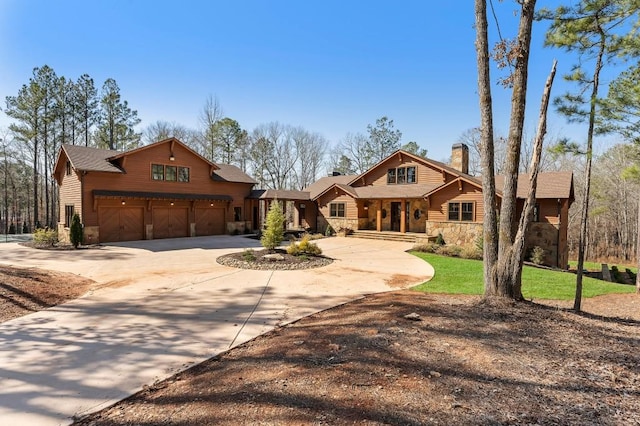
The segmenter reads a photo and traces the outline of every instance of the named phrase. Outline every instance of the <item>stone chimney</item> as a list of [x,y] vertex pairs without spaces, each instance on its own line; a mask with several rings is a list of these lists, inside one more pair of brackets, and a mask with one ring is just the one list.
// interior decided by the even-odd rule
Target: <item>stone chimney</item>
[[451,163],[451,167],[463,173],[468,174],[469,170],[469,150],[468,146],[462,143],[457,143],[452,145]]

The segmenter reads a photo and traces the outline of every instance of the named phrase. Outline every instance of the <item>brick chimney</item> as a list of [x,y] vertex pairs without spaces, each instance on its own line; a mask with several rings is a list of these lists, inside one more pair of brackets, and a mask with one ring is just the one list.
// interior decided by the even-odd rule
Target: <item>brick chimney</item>
[[463,173],[468,174],[469,170],[469,150],[468,146],[462,143],[457,143],[452,145],[451,163],[451,167]]

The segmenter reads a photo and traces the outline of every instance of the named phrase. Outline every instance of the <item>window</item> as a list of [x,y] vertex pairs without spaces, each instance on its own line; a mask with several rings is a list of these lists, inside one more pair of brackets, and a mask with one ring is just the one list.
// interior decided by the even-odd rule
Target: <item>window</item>
[[242,219],[242,208],[240,207],[234,207],[234,221],[241,221]]
[[416,183],[416,167],[407,167],[407,183]]
[[458,221],[459,219],[460,207],[460,203],[449,203],[448,212],[448,220],[453,221]]
[[462,205],[462,221],[473,221],[473,203],[469,202],[463,202]]
[[448,220],[453,221],[474,221],[473,206],[473,202],[450,202],[448,205]]
[[402,184],[406,183],[406,168],[398,168],[397,171],[397,182],[398,184]]
[[396,169],[394,168],[392,169],[388,169],[387,179],[387,183],[390,184],[395,184],[396,182]]
[[68,228],[69,227],[72,220],[72,218],[74,214],[74,205],[65,205],[65,221],[64,226]]
[[175,166],[166,166],[165,169],[165,180],[168,181],[176,181],[177,179],[177,167]]
[[161,180],[173,182],[189,182],[190,178],[190,169],[187,167],[174,166],[157,164],[152,164],[152,169],[151,171],[153,180]]
[[71,163],[72,162],[68,161],[66,163],[66,175],[71,175],[72,173],[72,168]]
[[162,165],[156,164],[152,164],[152,179],[155,180],[164,180],[164,166]]
[[331,203],[330,206],[330,217],[345,217],[345,204],[343,203]]
[[181,182],[189,182],[190,178],[190,169],[186,167],[178,167],[178,181]]
[[533,222],[539,222],[540,220],[540,208],[539,204],[535,204],[533,210]]
[[401,167],[388,169],[387,174],[387,184],[397,184],[416,183],[417,180],[416,175],[416,166],[411,166],[409,167]]

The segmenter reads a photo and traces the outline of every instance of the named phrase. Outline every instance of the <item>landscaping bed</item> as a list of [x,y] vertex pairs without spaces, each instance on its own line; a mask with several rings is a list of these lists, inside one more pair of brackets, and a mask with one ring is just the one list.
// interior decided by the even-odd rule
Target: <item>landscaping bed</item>
[[268,270],[295,270],[315,268],[326,266],[334,261],[330,258],[322,256],[306,255],[301,255],[295,256],[287,253],[287,251],[282,249],[270,250],[249,250],[217,257],[217,262],[223,265],[228,266],[245,269]]

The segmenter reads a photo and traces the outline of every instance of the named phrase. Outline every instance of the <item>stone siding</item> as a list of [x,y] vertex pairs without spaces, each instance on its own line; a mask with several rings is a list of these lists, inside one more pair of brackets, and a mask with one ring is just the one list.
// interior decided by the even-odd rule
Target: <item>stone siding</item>
[[545,255],[543,264],[547,266],[558,267],[558,240],[559,232],[558,225],[545,222],[537,222],[532,223],[527,234],[527,240],[525,256],[525,260],[529,260],[529,252],[533,247],[538,246],[545,250]]
[[442,222],[430,221],[426,220],[426,232],[428,236],[435,237],[440,233],[443,237],[446,244],[449,244],[461,246],[469,246],[474,245],[483,234],[483,226],[481,223],[467,222]]

